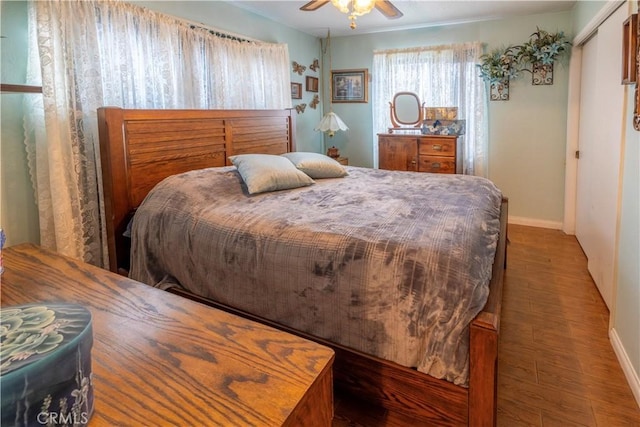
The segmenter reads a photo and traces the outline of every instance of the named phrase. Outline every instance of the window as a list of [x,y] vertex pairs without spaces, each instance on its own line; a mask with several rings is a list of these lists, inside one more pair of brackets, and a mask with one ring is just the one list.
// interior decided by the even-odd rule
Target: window
[[[463,159],[463,170],[465,174],[487,176],[487,154],[488,126],[485,84],[479,76],[476,67],[483,49],[479,42],[455,45],[378,51],[374,51],[373,77],[374,97],[373,108],[373,117],[374,133],[384,132],[390,126],[389,109],[388,105],[397,91],[409,91],[417,94],[426,107],[458,107],[458,118],[466,120],[466,132],[463,137],[461,154]],[[374,152],[377,158],[377,148]]]

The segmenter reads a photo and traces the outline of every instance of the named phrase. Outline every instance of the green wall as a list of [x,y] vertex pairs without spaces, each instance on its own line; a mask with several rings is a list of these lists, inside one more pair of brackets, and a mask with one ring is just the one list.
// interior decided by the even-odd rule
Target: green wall
[[[618,335],[635,373],[636,380],[640,380],[640,132],[633,129],[634,92],[635,86],[626,86],[627,98],[625,139],[623,150],[622,194],[618,252],[619,256],[617,268],[618,268],[615,309],[613,323],[613,327]],[[636,13],[635,1],[627,1],[630,13]],[[640,406],[640,381],[635,386],[636,398]],[[640,81],[635,84],[640,86]]]
[[[37,208],[27,166],[26,152],[23,140],[23,103],[24,97],[42,96],[38,94],[23,94],[3,93],[0,98],[0,224],[7,236],[6,246],[26,242],[39,243],[39,228]],[[26,2],[2,1],[0,5],[1,25],[1,33],[5,38],[0,39],[0,82],[8,84],[26,84],[27,20],[27,7]]]
[[[511,83],[510,101],[489,102],[489,176],[510,200],[510,217],[518,217],[559,227],[563,219],[564,189],[564,174],[568,81],[568,55],[555,66],[553,86],[531,86],[531,75],[527,73]],[[373,62],[373,50],[481,41],[487,44],[487,50],[497,47],[523,43],[538,26],[549,31],[563,30],[570,40],[572,36],[572,16],[570,12],[513,18],[508,20],[492,21],[392,32],[333,38],[332,60],[334,69],[367,68],[371,70]],[[335,136],[337,146],[349,156],[351,165],[373,166],[373,150],[375,134],[385,129],[372,131],[371,104],[335,104],[332,109],[351,127],[348,132]]]
[[[636,378],[640,378],[640,132],[633,129],[632,123],[633,101],[633,85],[628,89],[628,117],[626,129],[627,138],[624,146],[623,159],[622,194],[618,252],[619,256],[615,307],[613,323],[613,327],[617,333],[636,374]],[[640,405],[640,395],[638,399]]]

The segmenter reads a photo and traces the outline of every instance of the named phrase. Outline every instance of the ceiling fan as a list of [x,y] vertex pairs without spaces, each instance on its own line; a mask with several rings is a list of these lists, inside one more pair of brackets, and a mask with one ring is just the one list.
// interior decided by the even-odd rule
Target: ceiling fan
[[355,29],[356,27],[355,18],[370,12],[374,7],[389,19],[396,19],[402,17],[403,13],[398,9],[388,0],[312,0],[301,7],[300,10],[307,11],[314,11],[330,2],[342,12],[348,14],[351,21],[350,28]]

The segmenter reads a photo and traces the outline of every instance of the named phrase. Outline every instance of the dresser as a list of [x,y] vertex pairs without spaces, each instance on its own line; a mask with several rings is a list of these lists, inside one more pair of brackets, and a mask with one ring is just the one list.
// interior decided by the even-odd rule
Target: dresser
[[92,315],[94,343],[91,353],[95,404],[89,426],[116,425],[192,425],[331,426],[333,413],[332,370],[334,352],[327,347],[140,283],[102,269],[64,257],[30,244],[11,247],[3,251],[5,271],[2,275],[2,307],[38,302],[59,301],[83,305]]
[[458,155],[459,145],[458,137],[454,135],[393,134],[392,134],[378,134],[379,164],[380,169],[453,174],[462,172],[461,159]]

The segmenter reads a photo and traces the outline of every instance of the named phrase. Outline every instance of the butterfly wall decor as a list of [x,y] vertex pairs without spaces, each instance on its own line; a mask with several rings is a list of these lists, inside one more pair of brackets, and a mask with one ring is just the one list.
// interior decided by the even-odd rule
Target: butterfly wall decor
[[311,109],[316,109],[316,108],[319,103],[319,97],[316,93],[313,98],[309,105]]
[[303,113],[304,113],[305,109],[307,104],[303,103],[295,106],[296,111],[298,114]]
[[294,73],[298,73],[298,75],[302,75],[306,69],[306,66],[299,64],[295,61],[293,61],[293,71]]
[[316,71],[319,69],[319,61],[318,59],[314,59],[312,64],[308,67],[315,72]]

